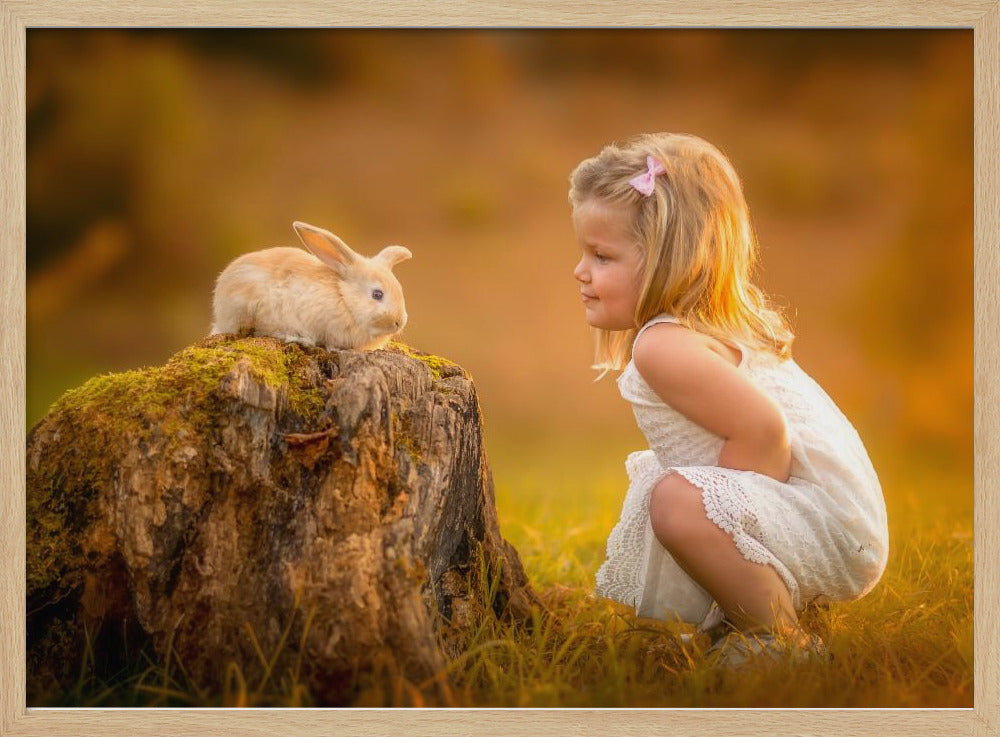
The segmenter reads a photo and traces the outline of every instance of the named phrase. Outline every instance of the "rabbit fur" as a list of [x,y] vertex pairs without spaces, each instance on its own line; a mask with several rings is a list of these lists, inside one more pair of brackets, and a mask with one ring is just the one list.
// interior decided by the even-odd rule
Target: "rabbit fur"
[[370,350],[382,347],[405,326],[407,319],[402,287],[392,272],[394,264],[412,257],[409,249],[396,245],[388,246],[371,259],[358,254],[331,232],[297,221],[292,225],[307,251],[293,247],[276,247],[248,253],[236,258],[219,274],[213,296],[213,323],[210,334],[237,333],[247,330],[286,341],[332,349]]

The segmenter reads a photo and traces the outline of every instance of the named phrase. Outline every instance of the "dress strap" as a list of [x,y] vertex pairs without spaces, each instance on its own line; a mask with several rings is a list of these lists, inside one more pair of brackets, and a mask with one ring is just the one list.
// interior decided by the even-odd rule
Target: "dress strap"
[[[655,324],[666,323],[682,324],[679,318],[668,313],[661,313],[651,319],[639,328],[633,341],[633,350],[638,339],[644,331]],[[732,339],[728,339],[726,342],[739,349],[741,356],[738,367],[742,367],[746,364],[747,358],[750,352],[748,348],[743,342]]]
[[665,323],[669,323],[680,324],[680,319],[668,313],[661,313],[651,319],[641,326],[637,332],[633,341],[633,348],[634,350],[635,343],[644,331],[656,324]]

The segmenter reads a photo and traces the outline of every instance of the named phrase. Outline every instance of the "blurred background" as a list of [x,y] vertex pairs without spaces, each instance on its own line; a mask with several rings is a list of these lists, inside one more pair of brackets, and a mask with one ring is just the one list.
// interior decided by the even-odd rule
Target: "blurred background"
[[397,267],[411,320],[402,339],[418,349],[447,357],[470,371],[479,390],[503,526],[533,497],[557,526],[600,487],[599,515],[613,524],[625,490],[624,455],[645,445],[611,377],[594,384],[591,337],[571,272],[578,256],[566,197],[568,172],[606,143],[645,130],[697,133],[723,149],[740,172],[763,251],[757,282],[787,311],[797,335],[793,354],[855,423],[881,476],[891,515],[930,517],[947,505],[962,535],[971,534],[973,487],[973,50],[972,30],[28,30],[27,37],[27,419],[30,428],[62,393],[96,374],[159,364],[208,333],[213,279],[234,256],[271,245],[298,245],[290,223],[300,219],[333,231],[368,256],[390,242],[406,245],[415,257]]

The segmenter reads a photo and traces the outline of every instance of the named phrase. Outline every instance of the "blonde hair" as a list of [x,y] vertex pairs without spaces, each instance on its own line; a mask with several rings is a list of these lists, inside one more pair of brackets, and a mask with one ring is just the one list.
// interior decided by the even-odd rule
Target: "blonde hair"
[[[590,198],[628,206],[632,212],[632,234],[642,253],[643,282],[636,309],[634,327],[619,332],[595,328],[595,370],[622,370],[630,358],[631,350],[638,328],[660,313],[671,313],[685,326],[726,342],[737,341],[784,358],[791,357],[792,332],[782,315],[750,280],[758,257],[758,246],[738,175],[726,157],[713,145],[693,135],[663,133],[639,135],[625,142],[604,147],[598,155],[581,162],[571,174],[569,198],[574,208]],[[666,171],[656,177],[653,194],[643,197],[628,180],[645,172],[647,155],[660,161]]]

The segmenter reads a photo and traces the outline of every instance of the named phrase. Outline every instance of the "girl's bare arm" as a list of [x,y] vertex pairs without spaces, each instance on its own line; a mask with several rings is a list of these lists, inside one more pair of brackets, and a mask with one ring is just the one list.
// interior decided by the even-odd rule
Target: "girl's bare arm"
[[646,329],[633,350],[633,360],[640,374],[663,401],[694,422],[725,439],[718,463],[724,467],[758,472],[784,482],[789,478],[791,455],[787,429],[783,414],[775,402],[751,382],[744,373],[710,348],[704,338],[682,326],[671,324],[662,324]]

